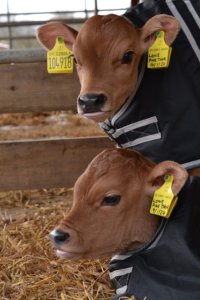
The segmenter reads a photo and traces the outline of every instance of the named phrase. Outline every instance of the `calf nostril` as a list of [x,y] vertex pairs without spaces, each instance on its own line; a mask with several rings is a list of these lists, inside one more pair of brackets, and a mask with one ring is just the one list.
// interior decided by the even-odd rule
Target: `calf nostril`
[[106,101],[107,98],[106,95],[102,94],[99,94],[96,98],[95,105],[99,107],[103,106]]
[[53,241],[58,244],[58,243],[62,243],[67,242],[69,241],[70,237],[69,233],[63,231],[59,229],[57,229],[50,233],[50,236]]
[[84,111],[89,112],[93,112],[98,111],[102,108],[105,103],[107,99],[107,97],[105,94],[101,93],[102,94],[98,94],[92,93],[94,94],[86,94],[79,97],[78,102],[79,105]]
[[80,97],[78,101],[81,108],[84,109],[86,107],[86,103],[85,100]]

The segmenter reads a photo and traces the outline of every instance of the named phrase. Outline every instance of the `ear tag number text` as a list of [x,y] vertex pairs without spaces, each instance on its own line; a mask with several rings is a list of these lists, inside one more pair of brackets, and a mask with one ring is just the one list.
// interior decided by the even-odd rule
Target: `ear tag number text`
[[149,48],[148,52],[148,56],[147,67],[151,69],[163,68],[167,68],[169,65],[172,49],[172,48],[168,46],[165,42],[164,38],[165,36],[165,32],[163,31],[158,31],[156,34],[156,39],[153,45]]
[[73,58],[72,51],[67,48],[65,44],[64,39],[61,37],[57,37],[55,45],[53,49],[47,52],[47,67],[48,73],[72,73],[73,71]]
[[153,199],[150,210],[150,213],[153,214],[157,215],[162,217],[169,218],[178,199],[178,197],[174,195],[172,190],[173,176],[171,175],[166,175],[164,178],[165,182],[164,183],[160,188],[155,191]]

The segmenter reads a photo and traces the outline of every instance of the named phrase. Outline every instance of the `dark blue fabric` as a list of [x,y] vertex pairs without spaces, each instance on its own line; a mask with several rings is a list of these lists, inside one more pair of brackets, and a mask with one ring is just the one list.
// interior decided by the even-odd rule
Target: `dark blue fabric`
[[[195,161],[200,160],[200,63],[194,49],[184,31],[181,30],[172,46],[172,55],[169,68],[165,69],[145,69],[143,78],[139,88],[131,103],[124,113],[111,125],[112,119],[110,121],[112,133],[105,130],[119,146],[124,147],[132,148],[140,152],[145,156],[154,161],[158,162],[169,159],[176,161],[182,164]],[[136,27],[141,27],[150,18],[156,14],[172,14],[167,5],[165,0],[148,0],[126,12],[125,16],[131,20]],[[157,128],[161,135],[161,138],[140,143],[132,147],[124,146],[124,141],[130,141],[150,135],[145,127],[137,129],[137,134],[134,132],[125,133],[124,136],[113,137],[113,133],[118,129],[136,122],[150,118],[155,116],[158,119]],[[172,2],[191,32],[197,47],[200,46],[200,30],[194,17],[188,9],[184,0],[173,0]],[[198,16],[200,16],[200,0],[195,1],[190,1]]]
[[[161,237],[157,244],[153,246],[154,238],[142,251],[133,252],[130,257],[122,261],[111,261],[110,267],[110,271],[117,270],[133,266],[133,270],[129,277],[128,288],[124,295],[125,296],[135,295],[137,300],[143,300],[146,296],[148,300],[200,300],[200,240],[199,236],[200,230],[200,178],[191,176],[179,196],[178,202],[170,218],[167,222]],[[123,277],[117,278],[112,282],[116,288],[119,279],[123,285]],[[118,295],[112,299],[119,299]]]

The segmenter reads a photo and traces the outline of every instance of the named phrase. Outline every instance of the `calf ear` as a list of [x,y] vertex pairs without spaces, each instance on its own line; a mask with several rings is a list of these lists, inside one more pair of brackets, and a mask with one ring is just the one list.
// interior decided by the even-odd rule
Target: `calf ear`
[[172,190],[175,196],[176,195],[180,192],[180,191],[184,185],[188,177],[188,173],[187,172],[182,166],[175,162],[171,161],[165,161],[158,164],[153,168],[149,174],[147,181],[146,191],[149,196],[153,197],[154,193],[157,189],[163,185],[164,181],[164,176],[167,175],[173,175],[174,178],[172,186]]
[[54,47],[57,36],[62,36],[68,48],[72,50],[73,45],[76,39],[76,37],[78,33],[76,30],[65,24],[60,22],[51,22],[41,26],[37,29],[36,34],[37,39],[45,49],[51,49]]
[[157,31],[164,31],[165,33],[165,41],[167,45],[171,45],[172,43],[175,39],[180,29],[180,25],[178,20],[174,17],[167,15],[162,14],[164,15],[157,15],[148,20],[145,25],[141,28],[140,35],[140,42],[141,52],[143,53],[147,51],[149,47],[151,47],[155,40]]

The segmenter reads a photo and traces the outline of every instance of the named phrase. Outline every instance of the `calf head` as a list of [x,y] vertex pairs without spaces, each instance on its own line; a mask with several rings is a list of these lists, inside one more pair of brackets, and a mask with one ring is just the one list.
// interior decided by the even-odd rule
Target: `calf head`
[[72,208],[59,225],[51,234],[51,238],[59,256],[67,258],[98,258],[111,255],[125,251],[139,248],[150,239],[158,227],[160,222],[160,218],[149,213],[150,207],[155,190],[164,182],[164,176],[171,173],[174,177],[172,189],[175,195],[181,190],[187,178],[187,172],[179,164],[170,161],[166,161],[156,165],[135,152],[130,150],[120,149],[107,149],[94,158],[85,171],[79,178],[75,184],[74,191],[74,196]]
[[165,31],[165,40],[169,46],[174,40],[179,30],[179,23],[174,17],[166,15],[158,15],[152,18],[140,29],[135,28],[129,20],[122,16],[112,15],[103,16],[97,15],[87,20],[82,27],[79,32],[62,23],[56,22],[48,23],[40,27],[37,32],[37,37],[44,47],[52,50],[57,36],[62,36],[67,46],[72,49],[75,60],[77,66],[77,70],[81,85],[81,88],[77,103],[79,113],[98,122],[103,121],[107,118],[109,118],[120,108],[134,91],[136,86],[138,75],[138,70],[141,58],[143,55],[154,42],[156,33],[159,29]]

